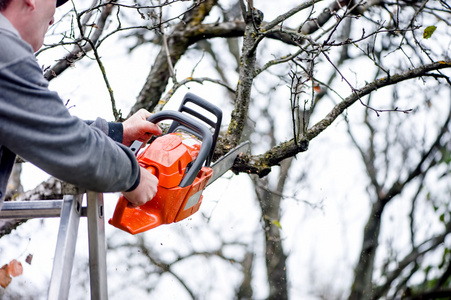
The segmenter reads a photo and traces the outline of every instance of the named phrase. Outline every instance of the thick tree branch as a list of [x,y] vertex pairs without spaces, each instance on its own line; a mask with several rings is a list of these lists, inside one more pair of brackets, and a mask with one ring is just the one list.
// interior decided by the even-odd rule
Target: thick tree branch
[[[74,46],[73,50],[69,53],[55,65],[53,67],[46,71],[44,75],[46,79],[50,81],[54,78],[62,73],[68,68],[72,66],[77,61],[86,56],[86,54],[92,50],[94,45],[96,45],[104,31],[106,22],[110,16],[113,11],[114,5],[109,3],[108,5],[104,5],[101,9],[101,13],[95,25],[90,26],[90,28],[95,28],[92,34],[89,35],[89,37],[84,34],[87,24],[85,23],[89,21],[89,17],[85,18],[82,20],[80,19],[83,14],[77,16],[78,23],[80,26],[81,32],[83,32],[80,37],[73,42]],[[88,38],[90,43],[85,42]],[[87,13],[88,17],[91,14]],[[85,44],[82,46],[83,42]]]
[[167,50],[162,48],[156,58],[144,85],[139,94],[136,103],[132,108],[130,114],[132,114],[141,108],[145,108],[152,111],[159,101],[166,87],[170,77],[170,67],[168,63],[167,54],[169,52],[172,64],[174,67],[181,57],[186,51],[189,46],[193,44],[199,39],[199,35],[193,36],[188,34],[188,30],[193,27],[198,26],[208,15],[213,6],[217,4],[217,0],[206,0],[193,8],[184,15],[183,20],[175,26],[172,33],[168,36],[167,43]]
[[408,80],[430,75],[430,72],[451,67],[451,61],[441,61],[426,65],[406,71],[406,72],[379,79],[366,85],[362,88],[357,90],[334,107],[324,118],[309,129],[306,136],[308,140],[311,140],[317,136],[329,126],[339,116],[348,108],[363,97],[380,88],[399,83]]

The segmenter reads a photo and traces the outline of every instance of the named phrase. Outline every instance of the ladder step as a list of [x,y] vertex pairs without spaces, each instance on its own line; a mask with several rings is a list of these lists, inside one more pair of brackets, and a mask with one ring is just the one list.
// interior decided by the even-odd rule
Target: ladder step
[[56,217],[60,217],[63,200],[58,199],[56,200],[45,200],[23,201],[7,201],[3,203],[2,209],[0,212],[0,219],[22,219],[41,218]]

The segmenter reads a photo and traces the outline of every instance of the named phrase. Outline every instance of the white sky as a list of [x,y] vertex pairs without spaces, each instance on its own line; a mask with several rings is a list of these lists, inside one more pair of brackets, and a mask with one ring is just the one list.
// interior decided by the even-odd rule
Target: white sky
[[[288,270],[293,299],[317,299],[310,294],[312,290],[322,288],[329,284],[338,292],[348,289],[361,243],[362,231],[370,206],[365,190],[366,184],[357,152],[349,148],[348,140],[344,136],[345,124],[340,118],[323,134],[311,143],[309,151],[298,155],[296,165],[292,172],[315,166],[309,172],[309,189],[298,188],[296,199],[286,200],[283,204],[283,217],[280,221],[285,250],[289,253]],[[231,179],[220,179],[204,192],[204,201],[200,212],[193,216],[193,220],[187,220],[158,229],[148,235],[157,244],[163,244],[162,249],[169,251],[181,241],[173,238],[171,231],[181,232],[190,226],[190,222],[198,223],[203,222],[202,215],[212,216],[211,228],[222,228],[221,234],[231,239],[238,237],[256,241],[256,250],[262,250],[262,237],[256,237],[254,232],[258,229],[260,213],[248,179],[246,175],[233,176],[228,174]],[[43,297],[33,299],[45,299],[46,287],[50,275],[59,219],[51,219],[44,222],[37,220],[29,221],[11,234],[0,239],[0,263],[4,264],[14,258],[20,260],[24,266],[24,274],[14,279],[7,291],[32,290]],[[71,113],[85,119],[93,119],[100,116],[112,121],[109,97],[97,66],[93,64],[87,67],[77,63],[74,70],[69,70],[60,78],[51,82],[51,89],[57,90],[64,101],[70,98]],[[146,76],[154,54],[149,47],[141,47],[130,57],[111,40],[101,48],[102,59],[114,91],[118,107],[126,114],[134,102]],[[29,164],[25,164],[22,177],[25,190],[31,189],[49,176]],[[264,298],[267,291],[265,285],[265,272],[260,256],[254,271],[255,299]],[[168,278],[157,290],[159,299],[190,299],[179,293],[180,289],[173,287],[173,279]],[[76,263],[82,262],[87,257],[86,222],[81,220]],[[193,85],[189,91],[214,102],[221,100],[210,98],[218,92],[207,84],[202,86]],[[271,1],[268,8],[264,8],[265,1],[261,4],[267,19],[271,19],[289,3],[282,1],[275,7]],[[105,195],[106,219],[111,216],[118,194]],[[123,294],[114,289],[115,283],[111,281],[127,275],[114,273],[109,283],[111,289],[119,294],[109,295],[114,299],[123,299]],[[181,89],[167,107],[175,110],[187,89]],[[356,105],[347,112],[350,119],[356,118],[363,113],[364,107]],[[214,299],[231,299],[231,292],[220,288]],[[39,59],[40,64],[52,64],[51,54],[44,53]],[[71,291],[71,299],[86,299],[75,286]],[[304,200],[314,203],[321,203],[322,209],[313,209],[298,200]],[[31,265],[25,264],[24,259],[30,252],[35,256]],[[110,271],[122,267],[114,264],[115,258],[109,258],[113,265],[109,265]],[[106,224],[108,236],[117,230]],[[312,161],[320,161],[319,165],[307,164]],[[194,272],[185,275],[199,276],[203,276]],[[395,204],[394,211],[402,209]],[[320,109],[329,110],[329,105]],[[129,289],[123,292],[129,296]],[[391,224],[398,224],[395,219]],[[228,278],[232,281],[240,279]]]

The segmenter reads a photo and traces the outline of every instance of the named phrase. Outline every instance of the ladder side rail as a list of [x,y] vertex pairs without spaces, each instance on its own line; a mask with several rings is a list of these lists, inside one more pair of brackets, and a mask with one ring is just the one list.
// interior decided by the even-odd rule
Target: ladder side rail
[[61,211],[61,216],[56,248],[48,294],[48,300],[63,300],[68,298],[70,286],[70,282],[78,233],[79,222],[81,213],[83,194],[76,195],[65,195],[63,199],[63,205]]
[[87,208],[88,230],[89,252],[90,279],[91,297],[92,300],[108,300],[108,298],[106,255],[105,228],[103,194],[88,191],[87,195]]

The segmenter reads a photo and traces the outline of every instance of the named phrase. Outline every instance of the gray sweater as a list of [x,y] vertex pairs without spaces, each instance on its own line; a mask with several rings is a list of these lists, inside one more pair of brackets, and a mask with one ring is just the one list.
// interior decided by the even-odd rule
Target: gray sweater
[[114,192],[134,189],[139,184],[139,166],[132,152],[122,144],[122,123],[108,123],[100,118],[90,124],[70,115],[57,93],[50,91],[30,45],[21,39],[17,31],[0,12],[0,210],[2,205],[7,183],[16,154],[57,178],[87,189],[100,192]]

